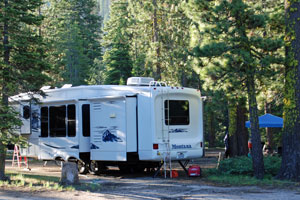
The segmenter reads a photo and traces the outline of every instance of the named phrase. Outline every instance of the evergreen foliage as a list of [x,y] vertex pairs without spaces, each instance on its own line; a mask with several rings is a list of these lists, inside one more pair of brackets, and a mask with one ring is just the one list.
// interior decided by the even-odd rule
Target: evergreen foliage
[[199,78],[195,71],[192,68],[192,57],[187,53],[190,45],[190,36],[191,20],[186,15],[183,9],[182,1],[178,0],[173,1],[169,0],[161,1],[152,0],[134,1],[129,0],[129,8],[133,23],[131,31],[132,34],[131,53],[133,60],[133,74],[136,76],[151,76],[158,80],[165,81],[173,85],[190,86],[197,88],[199,88]]
[[74,0],[70,1],[64,0],[60,1],[56,0],[50,0],[43,9],[46,17],[43,30],[50,46],[49,57],[49,63],[51,63],[53,67],[54,73],[52,74],[57,84],[69,83],[76,85],[86,84],[91,76],[92,76],[95,68],[97,68],[97,60],[101,60],[101,56],[102,56],[100,43],[101,37],[101,17],[95,13],[96,5],[94,0]]
[[215,71],[216,81],[227,81],[226,87],[234,91],[243,91],[246,87],[247,91],[251,125],[251,137],[253,145],[253,163],[254,173],[257,178],[263,178],[263,167],[261,147],[261,141],[258,126],[258,119],[256,95],[256,81],[262,76],[269,76],[268,71],[272,71],[272,64],[277,63],[282,63],[282,58],[277,51],[283,46],[282,38],[275,38],[262,33],[265,27],[268,16],[262,13],[260,7],[254,6],[254,2],[247,3],[241,0],[224,1],[190,1],[187,6],[190,11],[190,16],[196,24],[197,23],[202,35],[207,39],[203,41],[193,50],[194,55],[198,57],[208,58],[208,62],[212,64]]
[[104,81],[105,84],[126,84],[127,78],[131,76],[132,66],[132,60],[130,54],[130,48],[131,36],[129,31],[130,27],[130,22],[128,8],[128,4],[126,0],[119,0],[112,2],[110,17],[109,21],[105,25],[104,31],[107,33],[103,39],[104,41],[104,47],[107,48],[103,58],[103,62],[105,66]]
[[20,92],[33,91],[31,92],[38,91],[41,86],[48,80],[47,72],[49,72],[49,66],[45,61],[45,44],[39,30],[43,17],[38,14],[38,10],[42,4],[42,0],[30,0],[26,1],[8,0],[0,1],[1,14],[0,12],[1,41],[0,46],[0,100],[0,180],[4,179],[6,147],[9,141],[15,143],[21,142],[23,139],[13,134],[13,128],[20,125],[20,121],[16,118],[17,114],[13,110],[8,103],[8,97]]

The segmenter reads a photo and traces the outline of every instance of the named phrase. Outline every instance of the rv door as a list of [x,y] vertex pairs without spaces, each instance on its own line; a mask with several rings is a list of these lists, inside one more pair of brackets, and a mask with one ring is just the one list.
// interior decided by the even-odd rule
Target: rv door
[[91,100],[91,144],[90,142],[91,150],[91,160],[116,161],[126,161],[126,101],[125,97],[111,97],[107,98],[103,98],[99,99]]
[[79,101],[79,113],[78,117],[79,125],[79,152],[83,153],[86,152],[90,152],[90,130],[91,132],[90,125],[90,118],[91,120],[90,113],[90,108],[91,110],[90,102],[84,101]]

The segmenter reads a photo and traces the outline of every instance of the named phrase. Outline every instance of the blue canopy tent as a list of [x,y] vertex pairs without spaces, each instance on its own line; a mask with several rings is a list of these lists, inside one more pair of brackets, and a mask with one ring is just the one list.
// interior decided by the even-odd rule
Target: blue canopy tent
[[[283,126],[283,119],[279,117],[275,116],[271,114],[266,114],[259,117],[259,126],[260,128],[273,127],[277,127],[282,128]],[[248,121],[245,123],[247,128],[250,128],[250,121]]]

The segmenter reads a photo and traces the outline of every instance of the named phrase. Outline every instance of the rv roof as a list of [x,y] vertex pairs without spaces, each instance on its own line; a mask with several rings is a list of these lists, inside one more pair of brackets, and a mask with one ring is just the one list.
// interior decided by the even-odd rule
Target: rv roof
[[[138,86],[116,85],[88,85],[84,86],[80,86],[63,88],[45,89],[43,91],[46,95],[42,96],[39,94],[27,93],[23,93],[10,97],[10,101],[28,101],[33,97],[42,101],[56,101],[70,99],[89,99],[102,97],[107,96],[133,96],[139,94],[144,93],[144,95],[150,95],[148,93],[153,90],[159,91],[160,86],[151,86],[147,87],[143,86]],[[195,94],[196,90],[195,89],[179,87],[160,87],[168,90],[168,91],[172,93],[191,93]],[[197,93],[201,95],[199,91]]]

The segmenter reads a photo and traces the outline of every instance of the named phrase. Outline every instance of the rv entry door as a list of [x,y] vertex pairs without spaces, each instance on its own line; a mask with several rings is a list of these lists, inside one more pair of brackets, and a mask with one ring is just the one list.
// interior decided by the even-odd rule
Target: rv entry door
[[91,100],[90,110],[91,112],[91,141],[90,145],[91,149],[91,160],[112,161],[126,161],[126,101],[125,97],[109,97],[107,98],[102,98]]

